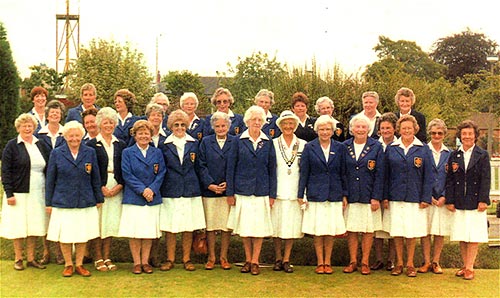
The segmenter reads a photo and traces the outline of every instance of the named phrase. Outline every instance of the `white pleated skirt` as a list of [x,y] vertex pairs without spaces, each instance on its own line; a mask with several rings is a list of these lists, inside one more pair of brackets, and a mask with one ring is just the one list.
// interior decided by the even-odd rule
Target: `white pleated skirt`
[[230,207],[227,203],[227,197],[226,196],[222,197],[202,197],[203,205],[205,214],[206,226],[206,231],[215,231],[219,230],[224,231],[230,231],[227,227],[228,219],[229,217]]
[[181,197],[179,198],[163,198],[163,202],[160,206],[160,230],[172,233],[185,232],[191,232],[200,229],[204,229],[206,226],[203,205],[201,197]]
[[159,219],[160,205],[149,206],[147,205],[142,206],[127,204],[122,204],[122,213],[120,221],[119,231],[118,233],[119,237],[123,237],[141,239],[155,239],[161,237],[161,232],[159,226]]
[[[112,197],[105,197],[104,202],[99,210],[100,228],[100,237],[103,239],[109,237],[118,237],[122,210],[122,205],[123,193],[121,190],[118,194]],[[108,178],[106,188],[111,189],[117,185],[117,183],[112,173],[108,173]]]
[[268,196],[248,196],[235,194],[236,203],[235,206],[231,206],[228,223],[228,228],[233,230],[233,232],[241,237],[268,237],[273,235],[271,216]]
[[427,236],[427,208],[421,209],[419,207],[419,203],[402,202],[396,201],[389,202],[389,207],[391,214],[390,235],[393,237],[416,238]]
[[94,207],[80,208],[61,208],[53,207],[48,228],[47,239],[51,241],[65,243],[85,243],[90,240],[99,237],[99,233],[98,214],[97,207],[93,206]]
[[303,237],[302,228],[302,211],[299,204],[297,200],[282,200],[276,199],[272,208],[271,209],[271,218],[273,230],[273,237],[277,237],[283,239],[295,239]]
[[433,205],[425,209],[429,209],[428,211],[428,235],[446,236],[450,236],[451,226],[452,221],[453,213],[444,206],[438,207]]
[[309,202],[308,206],[304,212],[302,227],[302,233],[318,236],[333,236],[345,234],[346,231],[344,218],[343,217],[342,202],[327,202]]
[[46,217],[44,193],[42,189],[35,191],[28,193],[14,193],[14,197],[16,198],[16,205],[7,205],[6,193],[3,194],[0,229],[0,236],[9,239],[25,238],[29,236],[45,236],[47,233]]
[[475,243],[484,243],[488,242],[487,217],[486,211],[482,212],[475,210],[459,210],[457,209],[453,216],[450,237],[450,241],[461,241]]
[[375,238],[382,239],[393,239],[390,235],[390,230],[391,214],[390,209],[386,209],[382,208],[382,204],[381,203],[382,223],[382,230],[376,231],[375,232]]
[[371,211],[371,204],[355,203],[351,203],[353,204],[348,204],[344,214],[346,225],[346,231],[351,232],[374,233],[375,231],[382,230],[382,216],[380,208],[376,211]]

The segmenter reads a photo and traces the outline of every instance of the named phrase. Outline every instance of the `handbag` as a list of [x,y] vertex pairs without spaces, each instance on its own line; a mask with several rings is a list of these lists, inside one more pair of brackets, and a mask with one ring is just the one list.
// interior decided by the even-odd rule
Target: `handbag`
[[206,231],[204,230],[198,230],[193,232],[193,237],[192,248],[194,253],[197,254],[207,254],[208,250],[207,244],[207,240]]

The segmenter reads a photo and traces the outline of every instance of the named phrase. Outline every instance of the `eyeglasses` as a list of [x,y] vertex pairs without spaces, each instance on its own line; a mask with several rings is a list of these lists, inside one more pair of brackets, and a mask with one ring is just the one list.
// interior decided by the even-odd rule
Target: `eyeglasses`
[[429,133],[432,135],[436,135],[440,136],[444,135],[444,132],[436,132],[434,131]]
[[173,127],[186,127],[186,124],[184,123],[175,123],[174,122]]
[[227,104],[230,102],[227,100],[218,100],[214,102],[217,104],[215,105],[223,104]]

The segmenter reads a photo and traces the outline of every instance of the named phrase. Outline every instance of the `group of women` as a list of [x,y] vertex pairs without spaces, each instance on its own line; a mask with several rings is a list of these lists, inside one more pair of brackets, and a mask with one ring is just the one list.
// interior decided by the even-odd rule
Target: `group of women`
[[[93,246],[96,271],[112,271],[118,269],[110,258],[112,236],[129,238],[134,274],[152,273],[156,264],[163,272],[174,268],[177,234],[181,232],[182,262],[185,271],[196,270],[190,258],[194,231],[207,230],[208,258],[204,268],[212,271],[218,262],[223,270],[231,269],[228,254],[231,233],[241,236],[246,259],[240,271],[258,276],[260,254],[264,238],[273,237],[276,259],[272,270],[292,273],[291,256],[293,242],[307,234],[312,236],[317,259],[316,274],[333,274],[331,259],[335,237],[347,237],[350,261],[342,272],[349,273],[359,270],[364,276],[383,267],[383,240],[389,239],[389,260],[385,267],[394,275],[401,275],[406,267],[406,276],[414,277],[420,272],[443,273],[439,263],[444,236],[450,236],[452,241],[459,241],[464,265],[455,275],[468,279],[474,279],[473,267],[479,243],[487,241],[486,215],[484,211],[489,203],[489,156],[475,144],[480,132],[472,121],[464,121],[457,127],[457,136],[463,144],[452,153],[443,143],[448,129],[442,120],[434,119],[425,128],[425,118],[411,108],[415,101],[413,91],[404,87],[397,92],[395,99],[401,111],[382,115],[377,111],[378,93],[371,91],[362,94],[363,110],[351,118],[347,133],[343,125],[333,117],[334,103],[329,97],[321,97],[316,101],[317,120],[307,115],[308,97],[300,91],[292,96],[291,109],[283,111],[279,117],[270,113],[275,94],[263,88],[255,97],[255,106],[250,107],[242,117],[229,109],[234,100],[228,88],[217,88],[211,100],[217,111],[203,120],[195,114],[199,101],[194,93],[185,93],[180,100],[180,109],[166,115],[169,103],[165,94],[155,94],[142,117],[131,115],[136,96],[125,88],[114,94],[115,109],[95,107],[96,89],[91,83],[81,88],[82,104],[68,112],[69,120],[63,127],[60,123],[65,107],[55,100],[46,104],[44,115],[40,107],[47,96],[46,89],[38,87],[32,91],[33,112],[20,115],[15,124],[19,135],[7,144],[2,157],[2,181],[5,192],[2,211],[1,236],[14,240],[16,270],[23,270],[23,240],[27,243],[27,266],[44,269],[50,258],[47,244],[42,261],[35,260],[35,241],[37,236],[45,236],[48,241],[58,242],[64,264],[63,276],[92,275],[82,264],[87,246]],[[165,231],[167,261],[157,265],[158,240]],[[413,261],[417,237],[422,239],[424,264],[417,269]],[[221,232],[220,254],[217,262],[215,247],[217,230]],[[375,238],[376,262],[369,266],[369,256]],[[357,256],[359,235],[361,235],[361,257]],[[431,263],[431,235],[435,236]],[[72,259],[72,244],[75,244],[75,263]],[[427,145],[425,129],[432,139]],[[407,261],[403,262],[405,242]]]

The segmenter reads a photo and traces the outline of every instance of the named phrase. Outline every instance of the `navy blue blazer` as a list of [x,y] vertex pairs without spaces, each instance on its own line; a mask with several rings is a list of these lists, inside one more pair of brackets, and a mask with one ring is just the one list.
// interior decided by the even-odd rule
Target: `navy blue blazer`
[[[239,114],[234,114],[234,117],[230,117],[231,123],[231,125],[229,129],[228,134],[235,135],[240,135],[247,128],[243,120],[243,116]],[[208,115],[205,121],[206,123],[203,134],[205,136],[211,135],[215,133],[213,129],[210,124],[212,122],[210,122],[212,115]]]
[[279,137],[281,135],[281,131],[277,125],[276,124],[276,120],[278,119],[278,115],[272,114],[272,117],[267,117],[266,120],[261,129],[266,135],[272,139],[273,138]]
[[132,116],[126,119],[124,124],[122,124],[122,122],[120,118],[118,119],[118,123],[115,128],[113,133],[118,139],[123,140],[127,145],[132,137],[130,134],[130,131],[133,126],[135,122],[141,119],[139,116],[132,115]]
[[434,179],[432,168],[432,158],[430,150],[426,144],[413,145],[406,156],[403,149],[399,145],[399,140],[392,143],[386,147],[385,156],[385,174],[384,199],[391,201],[401,201],[415,203],[425,202],[431,204],[432,200],[432,190]]
[[346,147],[345,162],[346,166],[347,198],[349,203],[363,203],[368,204],[372,199],[383,200],[384,173],[384,153],[382,145],[377,141],[372,138],[368,138],[364,147],[358,160],[356,158],[353,142],[354,142],[354,137],[344,142]]
[[199,183],[198,174],[199,170],[198,161],[199,156],[198,141],[188,137],[184,149],[184,155],[182,158],[182,165],[180,162],[178,153],[176,147],[172,142],[172,138],[167,138],[164,143],[159,148],[161,149],[167,170],[160,190],[162,197],[173,198],[201,196],[200,181]]
[[62,208],[85,208],[94,206],[98,203],[103,203],[104,199],[101,189],[101,184],[99,170],[96,153],[93,149],[83,144],[80,145],[79,151],[76,160],[73,157],[67,144],[66,143],[51,152],[47,169],[46,188],[46,206]]
[[203,133],[205,129],[205,125],[207,124],[204,119],[197,119],[195,120],[194,120],[191,126],[187,128],[186,133],[199,142],[201,142],[202,139],[204,135],[203,134]]
[[[42,142],[47,145],[50,149],[51,150],[53,149],[52,144],[51,138],[49,137],[47,133],[42,133],[38,132],[38,133],[34,135]],[[56,139],[55,146],[54,148],[56,148],[60,146],[65,143],[65,140],[63,136],[62,135],[58,135]]]
[[[43,123],[40,122],[38,118],[36,118],[37,120],[37,127],[35,129],[35,134],[39,132],[38,131],[43,127],[46,126],[48,122],[46,118]],[[31,110],[28,111],[28,113],[35,116],[35,113],[32,108]]]
[[[68,112],[67,116],[65,120],[65,123],[75,120],[83,124],[82,117],[83,110],[83,106],[84,105],[80,104],[76,107],[72,108],[68,110]],[[98,111],[100,108],[100,107],[94,104],[94,106]]]
[[227,137],[224,145],[221,150],[216,139],[216,135],[211,135],[204,138],[201,143],[199,149],[200,178],[202,186],[202,196],[207,197],[215,197],[226,196],[225,192],[221,194],[216,194],[208,189],[208,186],[212,184],[218,185],[221,183],[226,181],[227,168],[232,144],[235,140],[236,136],[227,135]]
[[331,139],[330,144],[330,149],[328,161],[325,158],[318,138],[305,145],[300,161],[300,173],[298,194],[297,198],[304,198],[305,193],[308,201],[315,202],[326,202],[324,201],[337,202],[342,201],[343,197],[347,195],[347,188],[345,178],[345,161],[344,163],[345,147],[343,144]]
[[318,137],[316,132],[314,130],[314,126],[316,119],[317,118],[308,117],[305,122],[305,126],[303,126],[299,123],[298,127],[294,133],[297,137],[306,141],[307,142],[309,142],[313,140]]
[[271,198],[276,198],[277,188],[276,159],[276,154],[272,140],[268,139],[262,131],[261,134],[261,140],[258,144],[255,151],[252,143],[247,137],[241,138],[241,136],[236,138],[232,145],[230,155],[228,162],[227,175],[227,184],[226,195],[231,196],[237,194],[249,196],[251,195],[260,196],[268,196]]
[[488,152],[475,145],[466,171],[465,170],[464,156],[462,150],[456,150],[451,153],[447,163],[446,194],[446,204],[454,204],[456,209],[465,210],[474,210],[478,208],[478,203],[483,202],[489,205],[490,201],[489,195],[491,183],[491,173],[490,162]]
[[[166,170],[161,150],[152,146],[148,147],[145,158],[137,145],[133,146],[126,148],[122,151],[122,174],[125,182],[122,203],[141,206],[149,205],[150,206],[162,204],[162,198],[160,193],[160,189]],[[146,188],[150,188],[154,192],[154,196],[152,202],[147,202],[142,194]]]
[[[18,143],[17,138],[13,138],[6,145],[3,152],[2,157],[1,169],[2,171],[1,179],[5,193],[7,198],[12,197],[16,191],[16,193],[28,193],[30,186],[30,180],[31,160],[25,145],[23,142]],[[46,163],[48,163],[50,152],[50,148],[44,143],[39,140],[35,144],[42,155]]]
[[[93,148],[96,152],[100,173],[101,182],[101,186],[106,186],[108,179],[108,174],[107,170],[109,161],[107,153],[102,142],[97,140],[97,137],[86,142],[86,145]],[[118,184],[124,185],[124,181],[122,175],[121,165],[121,161],[122,151],[126,148],[126,144],[122,140],[118,140],[113,143],[113,172],[114,178]]]
[[432,190],[432,195],[436,200],[441,197],[445,197],[446,179],[447,174],[446,171],[446,166],[448,159],[450,155],[450,151],[446,149],[446,150],[441,151],[440,158],[438,163],[436,166],[431,150],[432,163],[432,167],[434,179],[434,182]]
[[[427,141],[426,129],[427,130],[426,124],[426,120],[424,115],[418,112],[413,109],[412,108],[409,115],[414,116],[419,126],[419,130],[416,134],[415,136],[424,143],[428,142]],[[395,113],[398,119],[402,116],[401,115],[400,111],[399,111]]]

